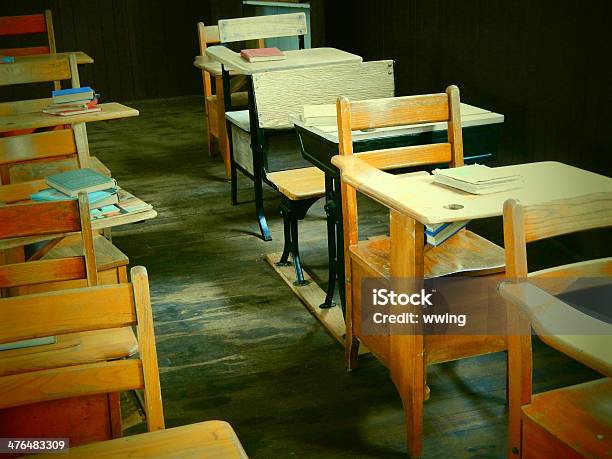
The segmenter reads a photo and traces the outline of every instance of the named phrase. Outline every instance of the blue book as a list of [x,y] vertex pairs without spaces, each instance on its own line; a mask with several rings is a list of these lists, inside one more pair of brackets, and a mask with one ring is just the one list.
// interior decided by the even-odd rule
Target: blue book
[[77,94],[89,92],[93,92],[92,88],[88,86],[84,87],[55,90],[52,91],[52,97]]
[[[118,198],[117,189],[111,188],[106,190],[96,191],[88,193],[88,199],[91,208],[103,207],[109,205],[118,203]],[[76,198],[67,195],[53,188],[47,188],[31,195],[31,200],[39,202],[47,202],[54,201],[71,200]]]
[[432,225],[426,225],[425,230],[426,242],[435,247],[441,244],[465,227],[469,223],[469,219],[465,221],[460,221],[448,223],[443,223]]
[[92,88],[87,86],[88,87],[73,88],[57,90],[52,91],[52,99],[54,104],[62,104],[71,103],[77,101],[89,101],[95,99],[95,93]]
[[115,180],[88,168],[76,169],[56,174],[46,177],[46,183],[51,187],[71,197],[77,197],[79,192],[90,192],[110,189],[111,188],[116,188],[117,185]]

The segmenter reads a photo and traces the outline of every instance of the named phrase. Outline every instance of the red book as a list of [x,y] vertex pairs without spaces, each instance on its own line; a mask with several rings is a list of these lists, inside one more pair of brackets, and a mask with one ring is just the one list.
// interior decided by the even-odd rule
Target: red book
[[241,51],[241,57],[250,63],[270,61],[281,60],[286,59],[285,54],[275,47],[271,48],[265,48],[245,49]]

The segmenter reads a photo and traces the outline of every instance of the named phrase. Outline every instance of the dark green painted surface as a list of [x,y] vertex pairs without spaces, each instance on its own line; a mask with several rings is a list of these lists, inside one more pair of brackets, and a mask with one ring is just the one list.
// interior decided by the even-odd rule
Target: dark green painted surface
[[[149,271],[165,414],[168,427],[212,419],[230,420],[251,458],[405,458],[403,411],[386,369],[373,358],[364,360],[360,369],[349,374],[343,369],[343,351],[306,310],[263,259],[264,254],[282,249],[282,222],[276,211],[279,201],[274,191],[264,188],[273,241],[265,243],[253,235],[258,231],[250,203],[233,207],[229,205],[229,188],[221,161],[210,161],[205,146],[204,120],[201,97],[135,103],[142,116],[117,122],[91,123],[88,128],[92,151],[109,166],[121,185],[154,205],[160,216],[149,222],[113,229],[113,242],[129,256],[131,265],[145,265]],[[505,359],[503,353],[430,367],[427,374],[432,396],[425,406],[424,457],[503,457],[505,445]],[[593,373],[540,344],[535,353],[535,380],[537,391],[594,378]],[[324,214],[320,200],[300,225],[303,262],[319,283],[326,279],[327,258]],[[534,248],[534,268],[575,258],[576,245],[558,243]],[[377,205],[360,201],[360,217],[367,229],[364,237],[386,231],[387,217]],[[499,242],[502,233],[499,218],[480,222],[473,228]],[[242,179],[238,194],[244,202],[252,199],[252,182]],[[128,433],[144,429],[142,424],[129,429]],[[130,414],[130,405],[126,404],[126,416]]]

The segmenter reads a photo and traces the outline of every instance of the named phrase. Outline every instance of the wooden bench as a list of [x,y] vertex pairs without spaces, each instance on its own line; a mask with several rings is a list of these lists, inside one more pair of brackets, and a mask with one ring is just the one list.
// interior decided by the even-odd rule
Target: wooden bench
[[[0,49],[0,55],[11,56],[18,56],[44,54],[54,54],[57,52],[51,10],[45,10],[44,14],[39,14],[16,16],[8,16],[0,17],[0,36],[19,36],[37,34],[45,34],[47,39],[46,45],[31,47],[8,48]],[[61,81],[54,81],[54,85],[55,89],[61,89]]]
[[[218,147],[225,165],[227,178],[230,178],[230,163],[227,138],[225,115],[225,106],[222,73],[222,65],[207,58],[205,52],[208,45],[220,43],[218,26],[205,26],[204,22],[199,22],[197,26],[200,51],[200,59],[196,61],[196,66],[201,69],[202,73],[207,128],[208,148],[210,156],[214,156],[215,146],[214,138],[216,139]],[[232,107],[239,108],[244,108],[248,106],[248,92],[238,90],[245,82],[244,76],[233,80],[230,86]],[[213,95],[212,86],[212,78],[214,78],[215,92]],[[258,45],[261,46],[262,39]]]
[[[70,80],[72,88],[80,87],[80,82],[75,54],[69,54],[68,57],[59,57],[52,59],[24,61],[0,66],[0,86],[56,81]],[[35,123],[32,127],[19,126],[16,131],[1,131],[0,137],[20,137],[20,135],[36,133],[38,129],[49,130],[66,130],[70,127],[74,135],[75,152],[79,153],[80,167],[91,167],[106,175],[110,175],[110,170],[94,157],[90,157],[85,122],[71,124],[70,120],[66,119],[67,126],[58,125],[55,119],[46,129],[45,122],[39,125]],[[0,115],[25,115],[36,112],[48,118],[52,116],[40,113],[51,101],[51,99],[36,99],[28,101],[7,102],[0,104]],[[14,149],[21,148],[22,139],[14,139],[11,144],[6,142],[13,155],[23,153]],[[53,158],[54,155],[48,155],[48,159],[38,157],[37,163],[60,160],[66,158]],[[0,183],[7,184],[7,171],[0,169]],[[42,146],[43,141],[39,140],[37,147],[49,149],[49,146]],[[0,152],[0,161],[5,161],[4,152]],[[25,140],[26,146],[30,140]]]
[[[508,368],[509,376],[508,457],[605,457],[612,449],[612,325],[575,307],[588,305],[570,305],[556,296],[579,280],[601,281],[608,286],[612,275],[612,258],[604,258],[565,265],[528,273],[527,244],[533,242],[579,231],[612,226],[612,192],[608,191],[539,204],[525,205],[516,200],[507,200],[504,206],[504,237],[506,250],[507,282],[501,285],[499,291],[509,304]],[[561,352],[601,373],[604,379],[532,395],[532,367],[531,332],[532,328],[542,341]],[[595,301],[595,296],[581,295],[584,302]]]
[[[106,239],[92,233],[87,200],[84,193],[78,201],[20,204],[0,207],[0,219],[3,223],[0,233],[0,239],[60,233],[76,231],[76,235],[63,239],[42,257],[33,256],[31,260],[0,265],[0,290],[11,296],[105,283],[127,282],[126,268],[127,258]],[[0,411],[0,435],[10,437],[27,435],[32,436],[53,436],[61,426],[65,433],[74,431],[73,424],[78,417],[75,413],[87,412],[87,428],[79,430],[71,439],[76,443],[120,435],[120,410],[119,399],[116,394],[98,394],[85,398],[75,398],[24,407],[16,407]],[[0,351],[0,377],[72,365],[124,358],[136,352],[136,339],[131,327],[79,332],[59,336],[56,343]],[[112,259],[125,259],[125,264],[119,266]],[[106,265],[102,267],[97,264],[98,260]]]
[[[458,87],[450,86],[445,93],[352,102],[342,96],[337,103],[339,141],[339,153],[331,162],[340,169],[343,217],[346,300],[346,323],[345,356],[347,369],[353,369],[357,366],[359,345],[363,344],[388,367],[404,408],[408,454],[412,457],[421,456],[424,400],[430,395],[426,383],[427,365],[506,350],[506,336],[484,335],[425,334],[420,323],[398,331],[392,327],[385,333],[369,332],[362,324],[371,318],[365,310],[362,299],[368,292],[362,291],[364,279],[377,279],[398,291],[421,287],[425,279],[465,272],[472,275],[485,275],[504,272],[504,253],[502,248],[465,228],[437,247],[425,245],[425,231],[423,223],[415,219],[414,214],[403,209],[402,201],[387,196],[388,189],[420,197],[429,203],[428,196],[420,196],[413,185],[429,179],[429,175],[403,178],[382,172],[387,167],[422,167],[434,164],[446,164],[450,167],[463,166],[463,149],[459,93]],[[364,153],[362,158],[353,155],[353,131],[396,126],[405,126],[430,122],[446,122],[448,127],[448,142],[385,149]],[[357,192],[389,208],[389,235],[361,241],[357,207]],[[407,304],[405,311],[419,313],[420,307],[413,309]],[[403,180],[403,185],[394,185],[394,180]]]
[[[302,68],[253,74],[254,97],[257,111],[257,135],[263,147],[268,143],[267,138],[279,131],[294,129],[290,117],[301,114],[304,106],[332,104],[341,95],[350,96],[356,100],[392,96],[394,92],[393,61],[377,61]],[[266,182],[281,193],[281,210],[284,226],[284,249],[279,264],[287,264],[290,256],[294,265],[297,284],[304,284],[304,279],[299,253],[298,221],[303,219],[311,206],[319,199],[325,196],[325,174],[316,167],[309,167],[270,172],[267,168],[268,149],[264,148],[253,151],[251,147],[251,126],[248,111],[228,112],[226,116],[231,125],[232,160],[248,173],[255,174],[255,169],[260,168]],[[236,202],[236,183],[232,182],[232,200]]]
[[143,389],[144,395],[148,434],[86,445],[81,448],[70,448],[68,454],[74,457],[134,457],[136,452],[172,456],[178,456],[187,451],[196,457],[244,458],[246,455],[230,424],[214,421],[165,430],[164,419],[147,273],[143,266],[131,269],[131,283],[111,286],[100,286],[0,299],[0,343],[52,335],[68,334],[81,331],[92,331],[134,326],[138,328],[138,358],[80,364],[4,376],[0,376],[0,408],[9,408],[51,400],[136,389]]

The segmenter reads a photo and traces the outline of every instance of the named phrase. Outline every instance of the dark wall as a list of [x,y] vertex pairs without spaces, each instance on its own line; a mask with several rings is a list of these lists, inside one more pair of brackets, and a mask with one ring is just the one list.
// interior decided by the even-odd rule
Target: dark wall
[[612,150],[609,138],[612,103],[609,30],[610,2],[577,2],[573,0],[467,0],[459,1],[437,0],[388,0],[377,2],[356,0],[326,2],[326,36],[328,45],[352,51],[368,60],[395,58],[397,93],[403,95],[443,91],[448,84],[458,84],[465,102],[502,113],[507,118],[503,129],[500,162],[511,163],[544,160],[557,160],[611,175]]
[[[58,51],[84,51],[95,59],[95,64],[80,66],[81,83],[90,85],[103,95],[104,100],[128,100],[197,94],[202,92],[201,74],[192,64],[194,56],[199,54],[196,27],[198,20],[213,25],[221,18],[242,17],[242,0],[15,0],[0,0],[0,16],[38,13],[46,9],[52,9]],[[21,99],[48,95],[48,88],[23,87],[0,90],[0,100]],[[313,25],[316,46],[322,46],[324,27],[323,0],[313,0],[313,7],[317,12]]]
[[126,100],[196,93],[201,86],[201,76],[192,65],[193,58],[198,52],[196,32],[196,22],[200,20],[210,23],[225,15],[240,14],[240,1],[220,1],[216,2],[180,0],[167,1],[155,0],[1,0],[0,5],[0,15],[28,14],[40,12],[47,8],[52,10],[58,51],[84,51],[95,59],[95,64],[80,67],[81,83],[93,86],[107,100]]

